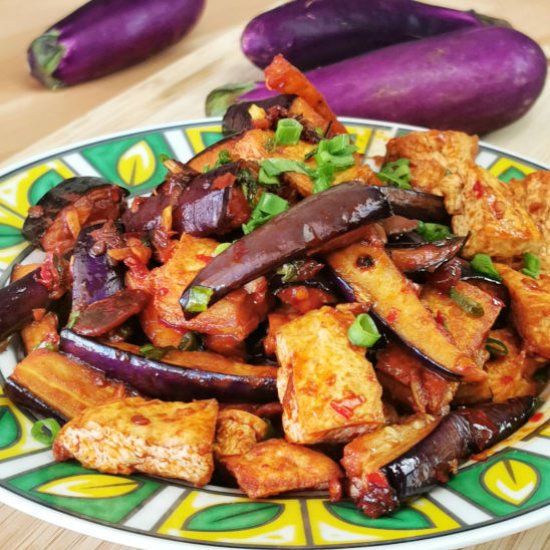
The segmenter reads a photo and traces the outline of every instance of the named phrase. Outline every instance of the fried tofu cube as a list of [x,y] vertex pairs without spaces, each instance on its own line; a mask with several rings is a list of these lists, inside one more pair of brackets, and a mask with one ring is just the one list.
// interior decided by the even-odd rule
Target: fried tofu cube
[[328,488],[332,499],[337,500],[341,494],[340,480],[343,476],[339,466],[332,460],[320,452],[288,442],[283,439],[271,439],[254,446],[250,451],[243,455],[224,458],[223,463],[234,476],[241,490],[250,498],[263,498],[289,491],[312,489],[324,489]]
[[528,353],[539,355],[550,360],[550,277],[542,274],[536,279],[523,274],[504,264],[495,264],[497,269],[510,293],[513,316],[516,329],[525,342],[525,347]]
[[478,253],[484,253],[496,258],[505,259],[512,258],[528,251],[535,251],[539,249],[542,237],[540,232],[532,218],[516,199],[509,186],[499,180],[489,172],[475,165],[470,171],[461,192],[462,200],[462,207],[459,213],[453,213],[452,224],[453,232],[458,235],[470,235],[463,250],[463,256],[469,258]]
[[412,179],[411,183],[414,188],[444,197],[448,212],[453,213],[458,209],[461,202],[460,192],[465,175],[475,161],[478,151],[478,138],[461,132],[431,130],[423,132],[414,132],[393,139],[388,142],[384,162],[391,162],[403,158],[409,159]]
[[362,433],[375,429],[385,422],[381,398],[382,389],[376,378],[372,365],[365,357],[365,350],[350,343],[347,332],[355,317],[349,312],[338,311],[328,306],[317,310],[313,310],[281,327],[276,334],[276,353],[280,367],[277,374],[277,385],[279,398],[283,406],[283,426],[287,439],[295,443],[313,444],[323,442],[342,442]]
[[540,248],[537,252],[541,260],[541,270],[550,276],[550,171],[538,171],[529,175],[522,180],[511,181],[509,185],[512,192],[517,201],[522,205],[537,225],[542,235],[543,239]]
[[135,471],[189,481],[197,486],[202,486],[210,480],[214,468],[213,447],[218,406],[216,400],[205,400],[188,403],[159,401],[133,397],[89,408],[66,424],[59,432],[54,442],[53,451],[55,459],[59,461],[75,458],[85,467],[107,473],[128,475]]
[[221,459],[225,457],[241,455],[249,451],[252,447],[265,438],[268,430],[268,424],[262,419],[254,414],[243,410],[226,408],[219,412],[216,427],[216,434],[214,450],[217,460]]

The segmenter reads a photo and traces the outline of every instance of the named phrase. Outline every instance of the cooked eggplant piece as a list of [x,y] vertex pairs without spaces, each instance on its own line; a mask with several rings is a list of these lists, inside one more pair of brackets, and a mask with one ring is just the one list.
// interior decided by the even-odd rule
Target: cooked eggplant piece
[[17,365],[12,375],[8,378],[6,388],[9,396],[16,402],[27,408],[49,416],[53,414],[64,421],[68,420],[82,412],[85,408],[103,403],[107,400],[121,398],[134,393],[119,382],[108,379],[103,372],[74,360],[62,354],[44,349],[38,349],[31,353]]
[[378,188],[367,186],[359,182],[350,182],[335,186],[324,192],[309,196],[293,207],[239,240],[211,261],[192,281],[182,295],[180,302],[184,310],[188,307],[191,292],[194,287],[208,288],[211,292],[209,303],[216,301],[232,290],[270,271],[279,265],[304,255],[309,250],[348,231],[361,224],[388,216],[390,212],[385,196]]
[[241,139],[242,135],[241,133],[229,136],[211,145],[193,157],[187,164],[190,168],[202,173],[209,167],[213,167],[218,160],[220,152],[223,151],[231,152],[235,144]]
[[23,345],[27,354],[40,347],[57,349],[59,343],[58,322],[58,316],[52,311],[48,311],[40,318],[36,319],[23,327],[20,334]]
[[108,297],[124,288],[123,271],[110,257],[105,249],[99,251],[95,250],[97,242],[94,232],[102,227],[99,223],[82,229],[76,241],[71,263],[71,273],[73,281],[72,292],[72,311],[77,312],[85,306]]
[[431,194],[418,191],[393,187],[380,187],[380,189],[387,199],[393,215],[401,216],[433,223],[448,224],[450,219],[445,208],[442,197]]
[[129,345],[114,347],[80,336],[69,330],[62,330],[60,348],[64,352],[93,365],[104,372],[108,376],[121,380],[147,395],[168,400],[187,400],[213,397],[223,401],[268,402],[276,399],[276,367],[257,367],[236,362],[217,354],[205,352],[168,352],[163,358],[162,362],[139,355],[139,349]]
[[46,251],[63,254],[71,249],[80,230],[84,226],[98,221],[113,220],[118,218],[120,211],[120,200],[129,193],[120,187],[100,178],[92,177],[73,177],[65,180],[45,194],[36,205],[31,207],[22,229],[22,234],[34,245]]
[[412,285],[396,267],[382,248],[362,243],[358,243],[331,254],[326,259],[337,275],[349,283],[358,301],[373,302],[372,313],[386,329],[391,334],[400,340],[421,359],[425,365],[447,378],[452,380],[463,379],[476,382],[487,376],[467,354],[459,350],[446,335],[440,331],[436,319],[422,304]]
[[178,232],[201,237],[215,235],[220,236],[228,233],[238,228],[249,219],[251,209],[240,187],[236,185],[238,175],[242,168],[241,163],[229,163],[207,173],[197,176],[181,193],[173,211],[173,229]]
[[393,246],[388,248],[387,252],[396,266],[403,272],[408,273],[420,271],[433,271],[441,265],[456,256],[460,251],[466,239],[465,237],[456,237],[431,243],[425,243],[417,245],[401,246]]

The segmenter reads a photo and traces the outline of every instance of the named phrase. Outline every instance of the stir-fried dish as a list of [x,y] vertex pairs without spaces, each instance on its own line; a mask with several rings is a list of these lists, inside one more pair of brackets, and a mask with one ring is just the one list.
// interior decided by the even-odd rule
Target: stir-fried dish
[[166,178],[149,197],[127,198],[125,190],[99,178],[79,177],[63,181],[30,209],[23,234],[46,253],[43,263],[14,265],[9,285],[0,290],[0,340],[18,332],[26,353],[5,385],[14,402],[64,423],[52,444],[56,460],[72,459],[103,472],[126,474],[136,471],[183,480],[198,486],[210,483],[236,485],[252,499],[303,489],[328,490],[331,499],[351,498],[370,518],[393,512],[401,502],[447,480],[461,462],[505,439],[529,419],[544,383],[550,347],[550,172],[534,172],[523,180],[505,184],[477,164],[478,138],[454,131],[413,132],[390,139],[384,157],[364,161],[350,136],[319,94],[297,69],[278,56],[266,70],[267,86],[283,95],[231,107],[223,120],[226,138],[185,163],[165,157]]

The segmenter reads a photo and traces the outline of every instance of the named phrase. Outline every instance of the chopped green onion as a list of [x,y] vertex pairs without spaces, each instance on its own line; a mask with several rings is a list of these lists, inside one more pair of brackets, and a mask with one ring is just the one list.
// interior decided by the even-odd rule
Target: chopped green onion
[[153,344],[149,343],[140,347],[139,353],[144,356],[148,359],[157,360],[161,360],[169,351],[173,351],[175,348],[171,346],[163,347],[155,347]]
[[384,164],[377,176],[384,182],[403,189],[411,189],[410,180],[411,182],[411,176],[409,159],[403,158],[398,159],[398,160]]
[[37,441],[45,445],[52,445],[57,435],[61,428],[58,422],[53,418],[45,418],[34,423],[31,429],[31,436]]
[[281,283],[288,283],[294,281],[297,275],[298,267],[302,265],[304,261],[297,260],[299,261],[285,263],[277,269],[276,274],[281,275]]
[[484,310],[481,304],[458,291],[455,287],[452,287],[449,292],[450,298],[465,312],[473,317],[482,317],[484,314]]
[[367,314],[359,314],[351,325],[347,333],[349,341],[354,345],[368,348],[373,346],[378,341],[381,336],[372,318]]
[[319,142],[315,156],[318,166],[329,164],[341,170],[355,165],[355,159],[353,155],[357,150],[356,146],[350,143],[350,138],[349,134],[341,134],[329,139],[324,139]]
[[208,164],[207,164],[203,166],[202,171],[204,173],[206,173],[210,171],[211,170],[211,166]]
[[179,345],[178,346],[178,350],[183,351],[194,351],[198,350],[200,346],[200,342],[198,336],[193,332],[188,332],[183,335]]
[[523,274],[535,279],[539,277],[540,273],[541,263],[540,259],[535,255],[528,252],[523,254],[524,268],[521,270]]
[[324,136],[324,132],[322,128],[318,127],[315,128],[315,133],[316,133],[318,137],[322,138]]
[[506,356],[509,352],[507,346],[501,341],[497,339],[493,338],[487,338],[485,345],[486,350],[493,356]]
[[276,185],[280,184],[280,180],[279,180],[278,176],[271,176],[267,173],[263,167],[260,167],[260,168],[258,176],[258,182],[263,185]]
[[214,290],[211,288],[199,285],[196,285],[190,288],[189,297],[185,310],[186,312],[195,313],[199,313],[207,310],[210,299],[213,294]]
[[275,145],[294,145],[298,143],[303,129],[303,125],[295,119],[289,118],[285,118],[278,121],[275,136]]
[[213,253],[214,257],[219,255],[227,249],[234,243],[230,242],[226,242],[224,243],[220,243],[215,249]]
[[489,255],[483,254],[476,254],[473,258],[470,263],[472,268],[479,273],[488,276],[488,277],[498,281],[503,281],[500,275],[496,269]]
[[268,176],[277,176],[286,172],[295,172],[309,175],[309,171],[303,162],[284,158],[269,158],[263,160],[260,165],[260,166]]
[[314,179],[313,192],[315,194],[326,190],[331,187],[331,184],[334,179],[335,168],[331,164],[326,164],[318,167],[316,171]]
[[245,234],[251,233],[253,231],[257,228],[289,208],[289,203],[284,199],[272,193],[264,192],[261,196],[256,206],[252,212],[249,221],[245,224],[243,224],[242,229]]
[[440,224],[432,223],[427,223],[419,221],[416,231],[422,236],[425,241],[429,242],[433,242],[443,240],[452,235],[451,230],[448,226]]
[[71,330],[74,326],[81,312],[77,311],[73,311],[69,316],[68,321],[66,327]]
[[230,163],[231,161],[230,153],[226,150],[221,150],[218,155],[218,157],[214,165],[214,168],[217,168],[223,165]]

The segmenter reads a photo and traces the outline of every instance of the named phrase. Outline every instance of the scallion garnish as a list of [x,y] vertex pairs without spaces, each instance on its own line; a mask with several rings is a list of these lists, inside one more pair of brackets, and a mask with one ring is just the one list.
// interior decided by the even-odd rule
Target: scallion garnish
[[368,348],[373,346],[378,341],[381,336],[372,318],[367,314],[359,314],[349,328],[347,333],[349,341],[354,345]]
[[476,301],[465,295],[457,290],[456,287],[452,287],[449,292],[450,298],[465,312],[473,317],[482,317],[484,314],[484,310],[482,305]]
[[242,230],[246,234],[250,233],[254,230],[279,214],[285,211],[289,208],[289,203],[284,199],[272,193],[264,192],[260,197],[257,204],[251,214],[249,221],[242,226]]
[[38,442],[48,446],[52,445],[57,435],[61,428],[58,422],[53,418],[45,418],[34,423],[31,429],[31,436]]
[[218,157],[214,165],[214,168],[217,168],[223,165],[227,164],[231,162],[231,159],[229,151],[225,150],[221,150],[218,155]]
[[297,120],[290,118],[285,118],[278,121],[275,136],[275,145],[294,145],[298,143],[304,126]]
[[140,347],[139,353],[148,359],[157,360],[161,360],[169,351],[173,351],[175,348],[170,346],[164,347],[155,347],[151,342]]
[[497,339],[488,337],[486,340],[485,345],[485,349],[493,356],[506,356],[509,352],[507,346],[501,341]]
[[411,189],[411,175],[409,159],[403,158],[398,159],[398,160],[384,164],[378,174],[378,178],[384,182],[402,189]]
[[215,249],[213,253],[214,258],[216,256],[217,256],[223,252],[233,244],[232,242],[227,242],[223,243],[220,243]]
[[211,288],[199,285],[196,285],[190,288],[189,294],[189,298],[185,310],[186,312],[195,313],[199,313],[205,311],[208,307],[210,299],[213,294],[214,290]]
[[540,258],[535,255],[528,252],[523,254],[524,268],[521,270],[523,274],[535,279],[539,277],[540,273],[541,263]]
[[470,263],[472,268],[479,273],[498,281],[503,281],[500,275],[496,269],[489,255],[483,254],[476,254],[473,258]]
[[178,346],[178,350],[183,351],[195,351],[199,349],[200,345],[199,337],[193,332],[186,332],[182,337],[180,342]]
[[419,221],[416,231],[420,234],[425,241],[429,242],[433,242],[443,240],[452,235],[451,230],[448,226],[440,224],[432,223],[427,223]]
[[74,311],[70,313],[66,327],[69,329],[72,329],[77,321],[80,314],[80,312],[78,311]]

